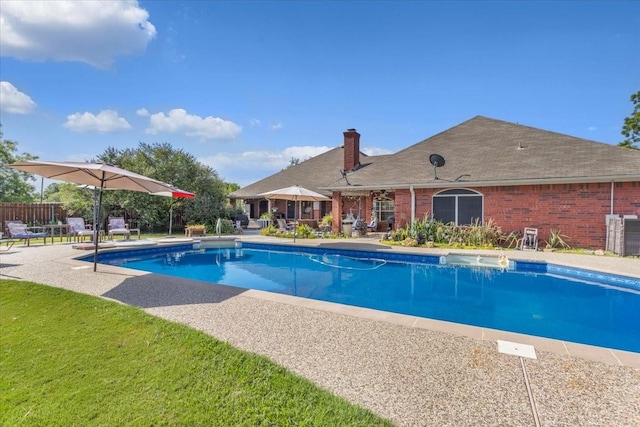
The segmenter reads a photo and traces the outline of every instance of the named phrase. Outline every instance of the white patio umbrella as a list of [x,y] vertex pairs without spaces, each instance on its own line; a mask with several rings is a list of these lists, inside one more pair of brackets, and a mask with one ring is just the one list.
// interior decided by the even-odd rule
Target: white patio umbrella
[[[196,196],[195,193],[187,192],[189,191],[173,188],[172,191],[164,191],[150,194],[160,196],[167,197],[171,197],[172,199],[181,198],[193,198]],[[170,214],[169,231],[169,235],[172,235],[172,215],[173,201],[170,206]]]
[[175,189],[170,185],[129,171],[115,166],[102,163],[35,161],[20,161],[7,166],[19,170],[57,180],[96,187],[99,191],[98,212],[98,220],[95,227],[94,272],[97,268],[98,239],[100,224],[100,215],[102,200],[102,190],[109,189],[129,190],[153,194],[167,191],[171,192]]
[[[296,222],[297,212],[295,208],[295,203],[302,201],[319,201],[330,200],[330,198],[321,194],[297,185],[288,187],[279,189],[259,194],[267,199],[272,200],[276,199],[281,200],[289,200],[294,202],[294,225]],[[294,229],[294,241],[295,243],[296,234]]]

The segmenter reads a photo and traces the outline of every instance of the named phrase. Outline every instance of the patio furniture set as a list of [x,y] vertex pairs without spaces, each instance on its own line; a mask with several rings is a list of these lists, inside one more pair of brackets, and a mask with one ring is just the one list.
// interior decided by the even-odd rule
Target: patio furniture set
[[[46,245],[49,239],[53,245],[54,238],[58,235],[61,242],[65,236],[68,242],[73,241],[84,241],[87,236],[92,241],[94,234],[94,230],[92,224],[85,224],[84,219],[80,217],[69,217],[66,224],[59,223],[36,226],[29,226],[21,221],[17,220],[11,221],[5,221],[5,232],[0,234],[0,244],[6,244],[5,250],[9,250],[16,242],[25,241],[28,247],[33,239],[43,239],[43,243]],[[139,240],[140,238],[140,228],[129,228],[122,217],[110,217],[107,232],[108,239],[113,240],[115,235],[122,235],[125,239],[129,239],[132,233],[136,233]],[[100,230],[99,239],[103,241],[105,233],[104,230]]]

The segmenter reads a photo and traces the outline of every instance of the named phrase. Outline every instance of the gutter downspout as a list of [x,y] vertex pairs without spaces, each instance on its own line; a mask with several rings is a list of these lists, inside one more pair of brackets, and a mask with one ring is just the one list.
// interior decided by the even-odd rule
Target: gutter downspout
[[415,192],[412,183],[409,188],[411,196],[411,221],[412,227],[413,227],[415,216],[415,208],[416,203],[415,196]]
[[612,179],[611,183],[610,198],[610,214],[613,215],[614,213],[614,182]]

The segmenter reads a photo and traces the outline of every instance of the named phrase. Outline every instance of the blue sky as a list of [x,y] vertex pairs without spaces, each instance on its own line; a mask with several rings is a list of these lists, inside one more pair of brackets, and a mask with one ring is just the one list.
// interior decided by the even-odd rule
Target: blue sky
[[499,119],[612,144],[620,143],[623,120],[634,110],[629,96],[640,89],[640,2],[522,1],[483,2],[387,1],[210,1],[3,1],[0,7],[0,108],[3,137],[19,142],[19,149],[47,160],[90,160],[109,147],[136,147],[139,142],[168,142],[214,168],[222,179],[243,186],[283,169],[292,157],[303,160],[342,144],[342,131],[355,127],[361,134],[361,149],[370,155],[395,152],[478,115]]

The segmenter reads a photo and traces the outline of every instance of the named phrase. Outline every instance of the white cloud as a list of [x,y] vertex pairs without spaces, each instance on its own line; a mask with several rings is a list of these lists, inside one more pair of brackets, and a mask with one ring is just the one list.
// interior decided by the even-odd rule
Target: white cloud
[[3,80],[0,84],[0,111],[12,114],[29,114],[35,109],[36,103],[26,94],[20,91],[9,82]]
[[67,116],[67,122],[63,125],[69,129],[76,132],[98,131],[104,133],[130,129],[131,127],[127,120],[118,116],[117,112],[113,110],[103,110],[97,115],[87,112],[81,113],[77,113]]
[[149,15],[147,11],[139,7],[138,2],[134,0],[117,0],[105,1],[87,0],[83,1],[67,0],[31,0],[29,1],[3,1],[0,11],[0,32],[2,36],[0,47],[3,56],[9,56],[24,60],[44,61],[50,59],[58,61],[78,61],[87,63],[100,68],[107,68],[112,64],[116,56],[140,52],[145,50],[148,44],[156,36],[156,30],[153,24],[148,21]]
[[387,149],[374,147],[365,147],[367,148],[362,148],[362,152],[369,156],[375,156],[391,154],[394,152],[392,151]]
[[249,121],[251,127],[255,127],[260,125],[260,120],[256,119],[251,119],[250,122]]
[[270,127],[270,128],[272,131],[276,131],[282,129],[283,127],[282,123],[278,122],[279,123],[273,124]]
[[[210,156],[202,157],[197,160],[212,167],[224,181],[236,183],[243,187],[257,181],[265,178],[280,171],[289,165],[292,157],[300,160],[301,162],[330,150],[336,147],[318,146],[291,146],[278,151],[263,150],[259,151],[248,151],[240,153],[220,152]],[[375,155],[392,154],[390,150],[372,147],[361,150],[369,155]]]
[[289,165],[292,157],[297,158],[303,161],[316,156],[331,149],[331,147],[323,146],[292,146],[279,151],[270,151],[266,150],[256,151],[249,151],[238,153],[221,152],[216,154],[197,159],[202,163],[210,166],[217,171],[220,178],[228,182],[234,182],[242,186],[245,186],[259,180],[278,172]]
[[596,131],[598,128],[595,126],[591,126],[587,128],[589,132],[590,131]]
[[241,132],[242,128],[233,122],[216,117],[210,116],[203,118],[199,116],[189,114],[183,109],[171,109],[168,114],[160,112],[151,115],[149,126],[146,130],[147,133],[155,135],[160,132],[167,132],[171,133],[184,132],[185,135],[198,137],[202,140],[227,139],[234,139]]
[[147,109],[145,108],[140,108],[142,109],[138,109],[136,112],[137,115],[140,116],[146,117],[150,115]]

